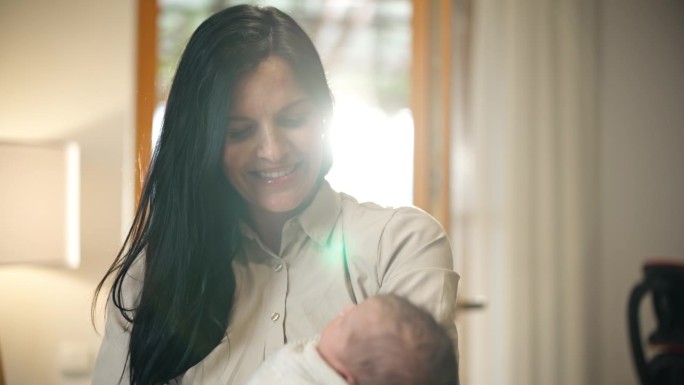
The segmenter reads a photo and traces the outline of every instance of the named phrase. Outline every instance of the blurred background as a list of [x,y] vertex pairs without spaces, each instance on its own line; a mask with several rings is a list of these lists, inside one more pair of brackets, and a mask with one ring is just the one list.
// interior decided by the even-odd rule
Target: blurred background
[[[274,5],[291,14],[311,34],[326,66],[336,101],[333,135],[335,164],[328,178],[336,189],[386,205],[417,205],[438,218],[450,234],[461,279],[459,316],[462,384],[637,384],[627,336],[626,303],[631,288],[640,280],[643,262],[657,257],[684,263],[684,4],[681,0],[521,0],[514,3],[492,0],[276,0],[247,3]],[[63,0],[0,0],[0,144],[39,146],[70,142],[80,147],[79,192],[79,263],[66,262],[58,249],[55,262],[20,261],[6,253],[13,237],[0,233],[0,385],[89,384],[103,328],[102,301],[92,326],[90,312],[93,290],[115,256],[131,222],[137,185],[152,147],[175,65],[193,29],[210,14],[238,1],[201,0]],[[6,161],[1,166],[0,192],[19,182],[23,164]],[[4,207],[37,208],[36,197],[0,195]],[[644,329],[654,326],[650,308],[643,307]],[[29,230],[31,243],[40,244],[48,235]],[[49,196],[57,192],[35,184]]]

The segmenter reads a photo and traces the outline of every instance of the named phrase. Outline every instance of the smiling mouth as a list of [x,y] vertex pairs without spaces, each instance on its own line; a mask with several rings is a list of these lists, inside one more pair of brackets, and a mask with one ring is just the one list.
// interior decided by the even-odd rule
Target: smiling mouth
[[285,177],[295,172],[298,167],[298,164],[295,164],[286,168],[270,171],[256,171],[252,173],[263,180],[273,180]]

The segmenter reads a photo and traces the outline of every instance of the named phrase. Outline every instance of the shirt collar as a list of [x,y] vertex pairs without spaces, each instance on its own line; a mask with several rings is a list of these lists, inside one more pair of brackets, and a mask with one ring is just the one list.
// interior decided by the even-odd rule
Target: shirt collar
[[327,181],[323,180],[316,195],[311,203],[299,216],[295,218],[300,224],[303,230],[308,236],[321,245],[325,245],[327,242],[341,211],[341,199],[339,194],[333,190]]

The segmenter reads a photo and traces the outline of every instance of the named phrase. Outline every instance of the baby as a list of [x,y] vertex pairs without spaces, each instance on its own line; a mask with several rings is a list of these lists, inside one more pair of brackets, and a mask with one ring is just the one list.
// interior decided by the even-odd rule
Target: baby
[[340,316],[328,323],[320,337],[287,345],[266,360],[246,385],[281,384],[364,385],[416,385],[420,384],[443,385],[458,385],[458,373],[454,349],[448,334],[438,325],[430,314],[397,295],[377,295],[356,306],[349,306],[343,310]]

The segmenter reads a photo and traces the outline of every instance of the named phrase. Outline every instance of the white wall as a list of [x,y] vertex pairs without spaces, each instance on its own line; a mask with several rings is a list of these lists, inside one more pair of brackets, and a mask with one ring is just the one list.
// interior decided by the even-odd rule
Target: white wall
[[[81,145],[81,266],[75,270],[21,266],[0,266],[0,348],[7,385],[89,384],[89,366],[99,344],[99,338],[90,322],[90,302],[95,286],[120,246],[122,229],[130,218],[132,186],[132,146],[134,113],[135,1],[79,0],[54,1],[48,0],[0,1],[0,141],[36,141],[74,139]],[[74,375],[64,373],[65,363],[78,364],[80,359],[85,359],[86,373]],[[32,202],[17,202],[18,205],[28,205]],[[40,235],[36,234],[36,242],[40,242]]]
[[592,384],[637,384],[627,339],[626,303],[630,290],[641,279],[641,267],[645,259],[656,256],[675,257],[684,262],[684,2],[676,0],[602,0],[601,4],[600,63],[600,81],[599,88],[601,140],[601,255],[594,265],[595,310],[587,315],[595,357],[588,360]]

